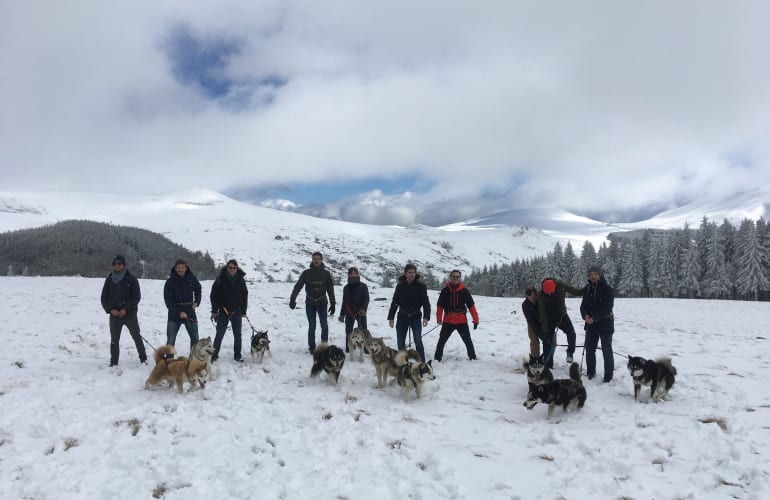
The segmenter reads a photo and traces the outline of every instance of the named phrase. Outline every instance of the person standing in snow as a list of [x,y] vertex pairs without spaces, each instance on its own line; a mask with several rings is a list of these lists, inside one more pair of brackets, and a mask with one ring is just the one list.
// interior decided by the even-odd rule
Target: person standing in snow
[[472,295],[461,281],[461,272],[456,269],[450,272],[450,280],[440,292],[437,302],[436,313],[437,323],[442,325],[434,356],[435,360],[440,362],[443,357],[443,348],[451,335],[456,329],[465,345],[469,360],[477,360],[474,346],[471,337],[466,314],[470,312],[473,322],[473,327],[475,331],[479,324],[479,318]]
[[[367,330],[367,318],[366,318],[369,301],[369,294],[367,285],[361,282],[359,272],[355,266],[348,269],[348,282],[343,289],[343,296],[340,313],[339,321],[345,323],[345,328],[346,338],[350,335],[356,322],[360,329]],[[348,353],[349,347],[347,340],[345,349]]]
[[397,346],[399,350],[405,349],[407,333],[410,327],[414,336],[415,347],[421,357],[422,361],[426,361],[421,332],[423,327],[428,325],[431,309],[426,286],[417,272],[416,266],[410,263],[405,266],[403,274],[397,278],[397,282],[388,315],[389,327],[394,328],[394,321],[398,310],[398,318],[395,324],[397,336]]
[[212,285],[210,294],[211,310],[211,319],[216,322],[216,333],[214,341],[214,347],[215,351],[211,358],[212,362],[218,359],[222,341],[229,322],[232,327],[234,342],[234,359],[238,362],[244,362],[241,354],[242,346],[242,316],[246,315],[248,300],[248,292],[244,277],[245,273],[238,265],[236,259],[230,259]]
[[121,255],[117,255],[112,262],[112,271],[105,280],[101,294],[101,304],[105,312],[109,314],[110,344],[110,366],[118,365],[120,351],[119,344],[122,327],[126,326],[135,344],[139,357],[140,363],[146,363],[147,358],[145,348],[141,337],[137,314],[141,294],[138,279],[127,270],[125,258]]
[[568,345],[566,359],[567,363],[572,363],[576,344],[576,333],[573,325],[567,313],[565,299],[566,293],[582,296],[583,290],[550,277],[544,279],[541,284],[541,290],[538,294],[537,300],[542,330],[544,334],[543,349],[547,361],[552,362],[556,343],[556,327],[562,330],[567,334]]
[[298,295],[304,285],[306,295],[305,310],[308,322],[308,349],[312,356],[316,346],[316,315],[321,325],[321,342],[328,342],[327,297],[329,305],[328,314],[333,316],[335,312],[335,302],[334,286],[331,273],[326,269],[321,252],[313,252],[310,267],[302,272],[297,282],[294,286],[290,298],[289,307],[295,310]]
[[614,291],[601,274],[601,267],[592,264],[588,271],[589,282],[585,287],[580,308],[581,314],[585,322],[585,342],[587,375],[588,379],[594,378],[596,371],[596,360],[595,351],[600,340],[604,363],[604,383],[609,382],[613,379],[614,363],[614,355],[612,349],[612,336],[614,332]]
[[522,310],[527,323],[528,331],[528,335],[530,343],[530,356],[537,357],[540,355],[540,342],[542,335],[542,331],[537,300],[538,293],[536,287],[528,287],[525,291],[525,299],[522,304]]
[[177,259],[164,286],[164,299],[168,312],[167,328],[166,332],[168,345],[174,346],[179,329],[183,323],[190,338],[190,349],[198,340],[198,324],[195,310],[201,303],[201,284],[183,259]]

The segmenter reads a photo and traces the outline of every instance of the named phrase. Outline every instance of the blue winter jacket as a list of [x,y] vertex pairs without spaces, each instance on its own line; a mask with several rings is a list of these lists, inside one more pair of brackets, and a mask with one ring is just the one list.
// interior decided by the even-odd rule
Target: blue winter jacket
[[197,308],[201,301],[201,285],[188,266],[185,275],[180,277],[172,266],[170,276],[166,281],[164,288],[164,298],[166,306],[168,310],[168,320],[181,324],[184,320],[179,317],[180,312],[185,312],[190,320],[198,320],[193,307],[193,302]]

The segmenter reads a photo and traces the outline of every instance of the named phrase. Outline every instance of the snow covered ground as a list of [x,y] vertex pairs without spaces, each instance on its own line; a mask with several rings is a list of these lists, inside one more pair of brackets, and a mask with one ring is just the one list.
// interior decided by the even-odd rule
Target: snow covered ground
[[[304,312],[287,308],[290,284],[251,284],[249,316],[256,327],[270,330],[273,355],[262,364],[232,362],[232,334],[226,336],[221,359],[215,366],[219,378],[200,391],[180,395],[168,389],[142,390],[151,367],[140,365],[128,331],[123,331],[120,367],[108,369],[109,333],[99,299],[102,279],[0,277],[0,338],[5,346],[0,355],[0,499],[140,498],[434,499],[680,499],[767,499],[769,482],[770,350],[766,330],[770,317],[768,303],[637,299],[616,301],[615,379],[603,385],[600,376],[586,383],[588,399],[584,410],[547,417],[543,404],[528,412],[522,405],[528,386],[519,365],[529,346],[519,300],[476,297],[482,323],[473,336],[480,361],[467,361],[460,338],[453,336],[421,400],[402,401],[399,387],[375,388],[374,366],[348,359],[338,385],[309,377],[311,359],[306,352]],[[643,402],[636,404],[624,357],[628,354],[650,357],[670,355],[680,375],[666,402],[648,403],[649,388],[643,389]],[[162,301],[162,281],[143,281],[140,314],[143,335],[155,347],[164,342],[166,312]],[[392,290],[373,288],[369,318],[371,330],[395,347],[395,332],[387,327],[386,313]],[[556,376],[566,376],[563,346],[557,350]],[[331,321],[331,341],[342,344],[343,326]],[[425,336],[426,352],[433,353],[438,334],[436,329]],[[573,321],[577,319],[578,298],[567,301]],[[182,328],[176,345],[186,352],[187,336]],[[200,324],[202,335],[214,334],[208,320]],[[202,283],[207,298],[211,282]]]

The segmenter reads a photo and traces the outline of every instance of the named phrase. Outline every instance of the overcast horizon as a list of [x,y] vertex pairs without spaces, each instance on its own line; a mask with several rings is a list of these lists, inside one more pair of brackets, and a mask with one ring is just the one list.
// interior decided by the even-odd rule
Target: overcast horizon
[[0,185],[7,190],[65,189],[104,192],[117,189],[149,194],[203,186],[255,204],[291,203],[314,215],[375,224],[445,223],[510,209],[552,206],[578,214],[630,221],[698,200],[722,198],[744,189],[770,184],[768,133],[770,129],[770,68],[765,62],[770,33],[765,26],[770,4],[755,1],[731,5],[714,2],[620,4],[596,1],[572,6],[499,1],[471,7],[451,2],[396,2],[375,6],[346,1],[324,4],[302,1],[229,1],[213,4],[198,1],[89,4],[87,9],[60,3],[8,3],[0,20],[0,56],[5,63],[0,87]]

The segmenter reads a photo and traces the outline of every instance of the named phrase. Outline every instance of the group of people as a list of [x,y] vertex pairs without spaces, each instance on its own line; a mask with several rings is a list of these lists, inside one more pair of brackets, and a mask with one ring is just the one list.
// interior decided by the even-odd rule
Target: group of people
[[[112,271],[105,280],[101,295],[101,304],[106,313],[110,315],[109,322],[111,342],[110,347],[110,366],[119,365],[119,343],[122,327],[126,326],[136,346],[141,363],[146,363],[147,357],[137,317],[138,307],[141,296],[138,280],[126,268],[126,259],[120,254],[112,260]],[[243,362],[241,353],[242,341],[241,331],[242,319],[246,314],[248,302],[248,290],[244,279],[245,273],[238,265],[236,260],[232,259],[227,262],[214,282],[210,292],[211,319],[216,325],[212,362],[218,358],[222,340],[229,324],[232,328],[234,340],[234,360]],[[174,347],[179,329],[184,325],[190,339],[190,349],[198,340],[198,319],[196,310],[201,304],[202,285],[183,259],[177,259],[164,286],[164,300],[168,311],[166,331],[166,344]]]
[[614,368],[614,357],[612,349],[612,336],[614,332],[614,291],[604,278],[600,266],[592,265],[588,270],[588,283],[582,288],[577,288],[551,277],[542,280],[540,291],[533,287],[527,288],[525,292],[526,297],[522,304],[522,310],[527,322],[530,342],[530,355],[536,357],[540,355],[540,345],[542,341],[542,353],[548,366],[552,368],[556,342],[557,328],[565,332],[567,339],[567,351],[566,362],[572,363],[576,345],[576,331],[566,311],[565,297],[567,292],[582,297],[580,312],[585,325],[585,335],[584,346],[586,357],[587,378],[592,379],[596,376],[596,350],[601,341],[604,368],[603,377],[604,383],[612,380]]
[[[591,266],[588,271],[588,283],[580,289],[551,277],[542,280],[541,289],[527,288],[522,308],[528,327],[531,356],[538,356],[542,353],[547,363],[552,367],[558,329],[564,331],[567,337],[567,362],[571,364],[576,347],[576,333],[565,304],[566,293],[582,296],[580,310],[585,326],[585,347],[588,379],[596,376],[596,350],[600,341],[604,360],[604,381],[609,382],[613,377],[614,361],[612,349],[614,292],[603,276],[598,266]],[[146,363],[147,357],[137,317],[141,295],[138,279],[127,270],[125,257],[118,255],[112,260],[112,271],[105,280],[101,296],[102,307],[109,316],[110,341],[110,366],[118,365],[120,336],[123,325],[127,328],[135,344],[141,363]],[[212,362],[218,359],[221,346],[228,324],[232,327],[234,343],[234,360],[242,363],[242,320],[248,309],[248,291],[243,272],[236,260],[230,259],[210,287],[211,321],[216,325]],[[387,317],[389,326],[396,329],[398,350],[406,349],[407,333],[411,330],[417,352],[426,361],[421,329],[428,325],[431,312],[431,306],[426,287],[413,263],[408,263],[397,280]],[[477,359],[467,316],[469,312],[474,330],[479,326],[479,317],[473,297],[463,282],[460,270],[452,270],[447,283],[441,290],[436,305],[436,321],[441,327],[433,359],[441,362],[445,345],[454,331],[458,332],[470,360]],[[336,302],[332,276],[325,266],[321,252],[314,252],[308,269],[303,271],[294,286],[290,296],[289,307],[294,310],[299,293],[305,290],[305,311],[308,323],[307,340],[309,353],[313,353],[316,346],[316,327],[320,322],[322,342],[328,342],[329,333],[328,316],[335,316]],[[179,328],[184,324],[192,346],[198,339],[198,322],[196,310],[200,305],[202,290],[200,283],[184,260],[177,259],[164,286],[164,299],[168,312],[166,331],[166,344],[174,346]],[[367,330],[368,286],[362,282],[357,267],[349,267],[338,320],[344,323],[346,337],[356,325]]]
[[[431,312],[431,306],[426,287],[413,263],[405,266],[403,274],[398,277],[387,317],[390,328],[396,328],[398,350],[406,349],[407,334],[411,328],[416,350],[422,359],[426,360],[422,336],[422,328],[428,325]],[[307,340],[309,353],[313,353],[316,346],[316,324],[321,323],[321,342],[328,342],[328,315],[334,315],[336,303],[331,273],[326,269],[321,252],[313,252],[310,267],[302,272],[291,293],[289,307],[294,310],[299,293],[305,289],[305,310],[308,322]],[[444,347],[453,332],[457,330],[466,348],[468,358],[475,361],[476,355],[468,324],[467,313],[471,314],[474,329],[478,328],[479,318],[472,295],[461,281],[461,271],[453,270],[450,274],[450,280],[441,291],[436,306],[436,322],[442,326],[434,357],[436,361],[441,361]],[[367,310],[369,302],[368,286],[360,281],[360,274],[356,266],[348,269],[347,283],[343,289],[343,299],[338,320],[345,323],[345,335],[349,335],[356,324],[363,329],[367,329]]]

